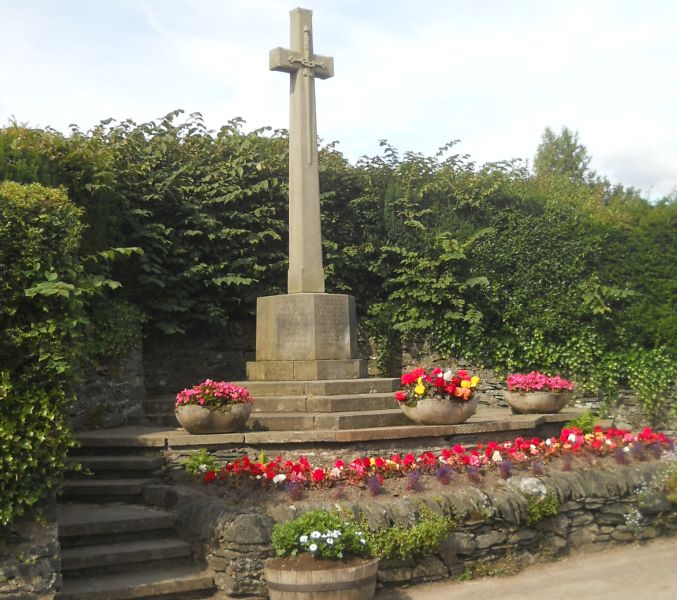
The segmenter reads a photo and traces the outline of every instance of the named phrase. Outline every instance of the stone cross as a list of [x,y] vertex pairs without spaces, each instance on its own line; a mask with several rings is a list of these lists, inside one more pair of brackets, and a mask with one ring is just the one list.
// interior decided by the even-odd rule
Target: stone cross
[[288,293],[321,293],[325,292],[321,237],[315,87],[314,78],[326,79],[333,76],[333,58],[313,54],[312,36],[312,10],[297,8],[290,11],[291,23],[291,49],[278,48],[269,51],[270,70],[290,73],[289,179],[289,252]]

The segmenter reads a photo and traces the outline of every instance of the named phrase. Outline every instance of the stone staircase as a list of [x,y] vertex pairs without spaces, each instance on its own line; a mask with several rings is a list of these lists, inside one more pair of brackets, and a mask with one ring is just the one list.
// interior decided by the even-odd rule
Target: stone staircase
[[[308,381],[258,381],[236,382],[248,389],[254,398],[253,411],[245,427],[249,431],[275,431],[346,430],[406,426],[411,424],[396,404],[393,393],[399,387],[399,380],[392,378],[352,379]],[[143,403],[147,421],[153,425],[178,427],[174,412],[174,395],[152,396]]]
[[158,450],[110,446],[85,446],[77,450],[77,459],[83,467],[83,472],[69,473],[57,511],[61,551],[63,584],[56,596],[56,600],[115,600],[138,599],[168,600],[212,598],[215,592],[212,574],[195,563],[190,545],[178,537],[175,529],[176,519],[173,513],[154,509],[143,505],[142,486],[153,481],[165,462]]

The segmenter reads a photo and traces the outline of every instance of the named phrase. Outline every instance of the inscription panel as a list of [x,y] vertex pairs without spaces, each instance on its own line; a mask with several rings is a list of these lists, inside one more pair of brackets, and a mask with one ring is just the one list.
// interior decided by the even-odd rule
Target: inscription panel
[[339,358],[350,358],[349,349],[350,327],[348,307],[345,296],[332,296],[328,295],[323,297],[316,297],[315,310],[316,325],[315,334],[317,357],[330,359]]

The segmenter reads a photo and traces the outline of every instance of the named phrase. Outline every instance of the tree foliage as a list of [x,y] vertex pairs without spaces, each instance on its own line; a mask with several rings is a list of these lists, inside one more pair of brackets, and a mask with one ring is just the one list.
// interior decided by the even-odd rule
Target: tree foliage
[[[675,360],[677,333],[675,302],[675,200],[649,204],[636,190],[611,183],[588,170],[590,156],[576,134],[564,127],[559,135],[547,128],[537,153],[533,175],[519,160],[477,166],[448,143],[433,157],[410,152],[401,154],[384,140],[380,154],[350,164],[333,143],[320,149],[320,166],[323,239],[328,290],[356,295],[361,321],[371,336],[392,347],[407,339],[424,340],[446,353],[477,360],[505,370],[540,369],[575,378],[583,391],[611,396],[619,383],[647,390],[650,358]],[[123,284],[114,297],[108,294],[89,302],[88,313],[96,331],[119,331],[120,315],[135,314],[147,334],[218,330],[230,319],[254,315],[255,297],[283,292],[287,265],[287,133],[262,129],[245,134],[242,121],[235,119],[216,132],[206,130],[199,115],[183,116],[177,111],[153,123],[104,122],[87,133],[74,128],[69,136],[12,125],[0,131],[0,178],[63,186],[83,214],[81,254],[95,255],[117,246],[141,248],[143,252],[111,267],[110,278]],[[104,343],[120,346],[120,332]]]

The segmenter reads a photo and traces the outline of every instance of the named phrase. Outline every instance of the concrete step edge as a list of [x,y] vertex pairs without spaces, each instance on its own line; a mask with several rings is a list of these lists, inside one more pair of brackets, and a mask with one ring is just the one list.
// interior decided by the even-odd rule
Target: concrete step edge
[[138,540],[68,547],[61,549],[62,571],[85,569],[89,568],[141,562],[151,560],[168,559],[192,556],[192,550],[190,544],[178,538],[156,538],[144,540]]
[[66,579],[60,591],[57,592],[56,600],[130,600],[183,593],[202,590],[208,590],[214,588],[213,573],[195,568],[154,569],[138,573],[107,575],[98,575],[86,578]]

